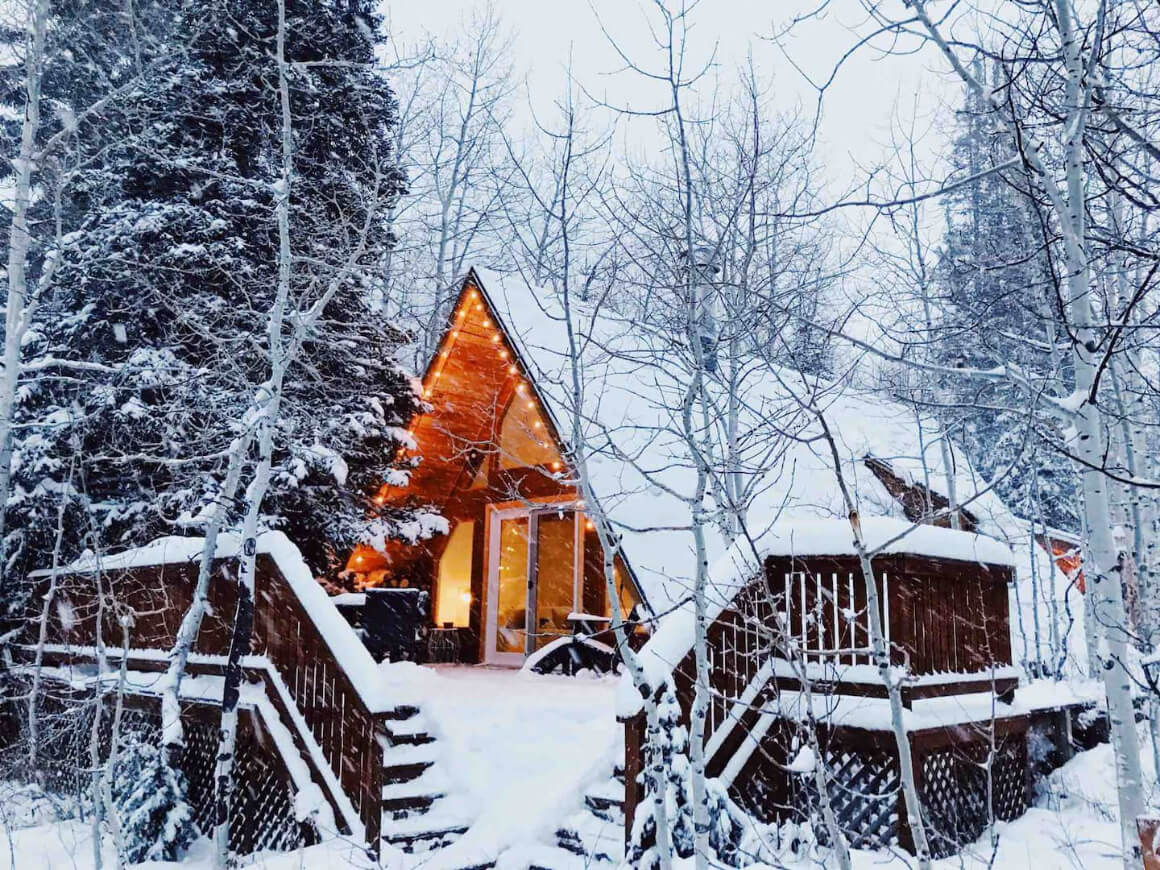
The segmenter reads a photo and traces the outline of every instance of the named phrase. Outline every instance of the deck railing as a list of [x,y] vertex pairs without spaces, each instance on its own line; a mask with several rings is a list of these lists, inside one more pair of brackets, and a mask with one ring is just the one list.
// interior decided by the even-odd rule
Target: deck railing
[[[247,678],[266,682],[267,693],[292,734],[309,733],[318,750],[300,741],[298,746],[314,768],[326,764],[364,829],[367,843],[377,845],[381,826],[382,753],[380,741],[388,711],[374,679],[374,662],[320,587],[308,578],[288,579],[272,556],[259,553],[252,654],[265,657],[278,677],[277,681],[247,669]],[[103,575],[102,583],[123,608],[130,608],[140,616],[132,638],[132,650],[170,649],[178,624],[191,599],[196,576],[196,564],[144,565]],[[58,611],[70,613],[68,620],[52,614],[48,641],[72,646],[71,662],[92,656],[83,647],[93,641],[98,611],[93,602],[94,585],[91,574],[76,573],[57,578]],[[218,560],[210,588],[210,607],[195,645],[196,654],[218,658],[228,653],[229,625],[236,608],[236,588],[230,560]],[[112,613],[105,612],[105,637],[117,637]],[[206,672],[207,665],[191,660],[189,673]]]
[[[804,676],[815,694],[886,698],[887,693],[871,658],[867,587],[858,558],[849,556],[799,558],[771,557],[764,561],[764,574],[742,590],[708,627],[709,701],[705,731],[707,774],[719,776],[778,693],[801,691]],[[894,666],[906,669],[907,676],[900,688],[906,707],[916,700],[990,691],[1009,701],[1019,681],[1011,666],[1007,585],[1011,576],[1010,567],[896,554],[874,558],[881,622]],[[695,653],[690,649],[673,671],[676,694],[687,717],[695,686]],[[626,757],[643,766],[643,717],[626,722]],[[625,800],[629,823],[640,793],[634,784]]]

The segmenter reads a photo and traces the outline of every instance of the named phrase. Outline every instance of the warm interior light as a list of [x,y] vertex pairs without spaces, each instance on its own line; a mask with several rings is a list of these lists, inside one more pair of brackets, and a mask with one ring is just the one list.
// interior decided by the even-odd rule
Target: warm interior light
[[500,335],[497,333],[492,335],[491,340],[494,343],[498,343],[500,340]]
[[533,400],[528,400],[525,405],[529,408],[533,408],[535,404]]
[[589,519],[590,520],[586,520],[585,525],[586,530],[591,531],[595,530],[595,526],[593,521]]
[[483,326],[487,328],[493,327],[492,326],[492,322],[488,319],[485,318],[483,322]]
[[465,592],[460,595],[460,601],[464,603],[470,603],[472,599],[472,595],[468,592]]

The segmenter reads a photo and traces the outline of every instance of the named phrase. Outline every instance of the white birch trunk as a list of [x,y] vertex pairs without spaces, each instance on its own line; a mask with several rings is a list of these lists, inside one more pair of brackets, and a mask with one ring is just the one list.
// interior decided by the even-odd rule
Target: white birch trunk
[[242,468],[250,441],[249,431],[231,443],[226,479],[212,507],[207,521],[198,575],[190,606],[180,624],[170,656],[170,663],[161,685],[162,693],[161,709],[163,742],[167,758],[171,765],[176,765],[184,739],[180,713],[180,688],[190,653],[198,635],[208,604],[208,595],[218,538],[225,521],[228,507],[233,501],[238,487]]
[[105,613],[105,594],[99,569],[95,575],[97,600],[98,604],[96,615],[94,646],[95,650],[94,707],[90,730],[88,751],[90,771],[90,797],[92,804],[91,834],[94,870],[102,870],[103,864],[102,842],[103,788],[104,772],[100,763],[100,728],[103,717],[103,681],[106,669],[107,657],[103,634],[103,624]]
[[283,380],[288,362],[283,336],[283,323],[289,298],[291,273],[290,217],[290,192],[293,167],[292,122],[285,50],[286,32],[286,0],[278,0],[278,23],[276,49],[281,117],[281,148],[282,164],[276,211],[279,241],[277,294],[268,321],[268,343],[271,367],[271,375],[257,418],[258,464],[246,493],[246,504],[237,588],[238,600],[223,688],[221,732],[215,775],[217,786],[214,837],[216,866],[221,870],[231,865],[229,846],[240,689],[243,677],[244,658],[249,654],[253,626],[258,525],[262,502],[269,484],[272,461],[274,430],[280,407]]
[[30,38],[25,61],[25,102],[19,151],[14,162],[15,176],[13,181],[12,214],[9,235],[3,373],[0,383],[0,608],[7,608],[6,508],[10,497],[13,450],[13,421],[23,338],[30,324],[34,308],[29,297],[27,278],[28,257],[31,245],[31,232],[28,221],[37,135],[39,131],[41,90],[46,34],[50,12],[50,0],[31,0]]
[[864,542],[857,510],[846,484],[837,447],[823,414],[815,410],[815,415],[822,427],[831,455],[835,477],[848,512],[856,551],[860,561],[866,590],[867,612],[872,654],[879,677],[888,691],[891,725],[897,747],[901,780],[907,814],[907,822],[910,829],[919,870],[930,870],[931,864],[930,849],[915,780],[911,747],[906,726],[899,682],[893,678],[889,651],[885,641],[877,583],[871,559]]
[[[1145,809],[1139,747],[1131,695],[1132,678],[1127,668],[1128,632],[1121,583],[1121,568],[1113,537],[1107,475],[1103,473],[1105,421],[1095,392],[1100,351],[1086,248],[1085,179],[1085,134],[1091,107],[1091,81],[1082,58],[1083,46],[1071,0],[1053,0],[1054,25],[1058,32],[1065,75],[1064,184],[1062,190],[1044,162],[1044,148],[1030,130],[1018,129],[1004,120],[1014,141],[1020,144],[1035,181],[1045,191],[1060,227],[1064,259],[1076,394],[1085,399],[1074,415],[1076,442],[1074,451],[1080,466],[1089,559],[1085,559],[1088,615],[1096,646],[1095,654],[1105,689],[1117,774],[1119,812],[1124,868],[1136,868],[1142,859],[1135,820]],[[1006,118],[1002,97],[986,90],[963,66],[927,13],[924,0],[910,0],[920,23],[962,80],[995,109],[999,119]],[[1101,51],[1104,6],[1100,6],[1092,52]]]

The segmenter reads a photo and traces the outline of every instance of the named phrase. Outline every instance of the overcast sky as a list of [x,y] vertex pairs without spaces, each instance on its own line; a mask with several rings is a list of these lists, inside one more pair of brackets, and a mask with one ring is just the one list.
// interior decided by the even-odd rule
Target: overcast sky
[[[495,0],[495,6],[512,36],[512,64],[527,79],[530,102],[539,111],[547,108],[562,89],[570,51],[577,80],[589,91],[642,110],[657,104],[656,92],[639,76],[617,73],[623,66],[600,27],[602,23],[628,54],[645,62],[660,60],[648,29],[650,0]],[[809,0],[703,0],[695,11],[689,51],[700,64],[715,54],[722,83],[730,83],[750,52],[761,75],[772,82],[772,101],[776,107],[788,109],[798,103],[812,111],[817,96],[801,72],[821,82],[854,40],[852,29],[864,21],[856,0],[834,0],[825,18],[797,28],[785,47],[803,69],[800,73],[769,37],[806,6]],[[956,100],[956,90],[939,68],[937,58],[928,53],[907,57],[881,57],[869,50],[860,52],[841,72],[825,97],[821,130],[821,153],[833,185],[843,187],[860,176],[859,167],[880,161],[893,114],[912,115],[917,94],[924,128],[940,103]],[[425,34],[443,35],[454,32],[481,0],[384,0],[393,35],[407,44],[421,40]],[[924,147],[935,151],[939,143],[932,137]]]

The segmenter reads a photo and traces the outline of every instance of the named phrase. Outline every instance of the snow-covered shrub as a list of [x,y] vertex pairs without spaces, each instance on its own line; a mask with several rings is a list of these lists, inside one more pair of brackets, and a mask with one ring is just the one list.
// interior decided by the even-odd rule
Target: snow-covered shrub
[[[667,821],[673,854],[681,858],[692,857],[695,847],[691,772],[688,755],[688,734],[673,687],[670,683],[665,690],[658,708],[658,727],[648,735],[645,764],[645,791],[634,820],[631,840],[626,859],[629,866],[646,870],[661,866],[656,843],[655,795],[659,783],[663,783]],[[709,820],[709,845],[714,866],[749,867],[754,861],[772,859],[776,853],[770,844],[780,844],[782,840],[778,831],[750,818],[728,795],[726,788],[718,779],[706,780],[706,796]]]
[[186,799],[186,781],[183,773],[168,764],[163,749],[143,734],[127,732],[112,771],[111,789],[115,811],[118,816],[126,862],[133,863],[149,860],[176,860],[198,835],[191,809]]

